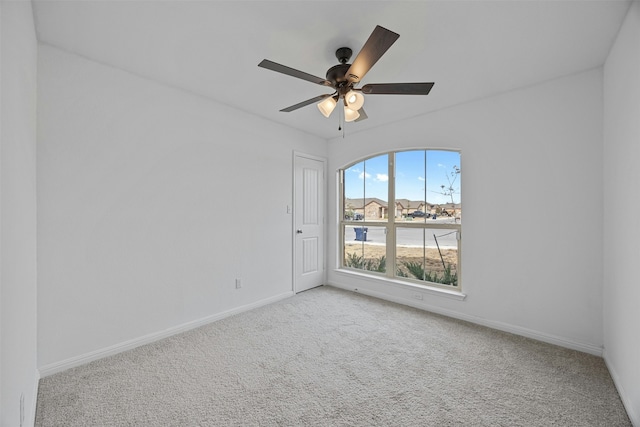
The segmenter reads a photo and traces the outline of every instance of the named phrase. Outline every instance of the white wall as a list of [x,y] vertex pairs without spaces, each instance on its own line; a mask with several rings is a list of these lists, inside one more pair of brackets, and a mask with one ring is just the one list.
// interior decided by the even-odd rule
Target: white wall
[[640,358],[640,288],[638,284],[638,267],[640,259],[640,224],[637,215],[640,210],[640,197],[638,190],[640,171],[638,164],[640,157],[640,3],[635,0],[627,15],[622,28],[606,62],[604,72],[604,206],[617,206],[617,210],[606,213],[604,225],[604,307],[605,359],[634,425],[640,425],[640,370],[637,365]]
[[[468,297],[463,301],[425,293],[422,302],[412,298],[415,290],[357,278],[334,270],[337,260],[336,223],[332,221],[329,233],[329,282],[334,285],[376,295],[599,355],[603,341],[602,318],[602,134],[602,71],[598,69],[555,80],[429,114],[368,132],[349,134],[358,125],[346,126],[347,138],[330,141],[329,150],[330,189],[329,212],[336,212],[335,171],[356,160],[374,153],[418,147],[461,149],[463,217],[462,266],[462,290]],[[434,90],[448,90],[435,84]],[[369,117],[375,113],[372,105]]]
[[21,425],[20,397],[24,394],[24,425],[33,424],[38,380],[37,364],[36,237],[36,93],[37,45],[30,1],[0,2],[1,26],[1,79],[0,192],[0,237],[1,245],[0,268],[0,378],[1,387],[0,426],[16,426]]
[[[326,141],[232,109],[212,101],[163,86],[41,44],[39,55],[38,188],[39,362],[44,374],[85,361],[110,348],[245,306],[290,294],[292,290],[292,215],[287,214],[287,205],[292,205],[292,162],[294,150],[326,157]],[[242,277],[243,289],[235,289],[235,277]]]

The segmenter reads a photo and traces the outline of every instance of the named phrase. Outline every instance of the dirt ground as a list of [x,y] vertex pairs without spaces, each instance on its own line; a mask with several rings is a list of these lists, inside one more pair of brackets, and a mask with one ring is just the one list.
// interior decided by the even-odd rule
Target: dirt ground
[[[352,253],[362,255],[364,246],[364,255],[365,259],[378,259],[386,253],[386,247],[383,245],[374,245],[358,243],[345,243],[345,255]],[[396,254],[398,265],[404,270],[401,266],[403,262],[417,262],[422,263],[423,259],[423,248],[415,247],[397,247]],[[440,273],[444,271],[441,259],[437,248],[426,248],[426,270],[431,271],[435,271]],[[457,271],[457,266],[458,258],[456,249],[441,249],[442,257],[446,265],[451,265],[453,272]]]

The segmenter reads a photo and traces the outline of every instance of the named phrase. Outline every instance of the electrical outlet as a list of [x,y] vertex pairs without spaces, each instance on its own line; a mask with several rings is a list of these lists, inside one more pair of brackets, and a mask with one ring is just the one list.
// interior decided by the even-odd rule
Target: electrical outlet
[[240,278],[236,278],[235,281],[235,285],[236,289],[238,289],[242,288],[242,282]]

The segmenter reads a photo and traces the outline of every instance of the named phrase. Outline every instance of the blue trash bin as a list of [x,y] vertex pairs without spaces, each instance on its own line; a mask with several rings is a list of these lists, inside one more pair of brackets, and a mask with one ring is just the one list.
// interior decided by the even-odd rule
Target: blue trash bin
[[367,234],[368,228],[366,227],[354,227],[354,230],[356,234],[355,240],[358,241],[366,241],[367,239]]

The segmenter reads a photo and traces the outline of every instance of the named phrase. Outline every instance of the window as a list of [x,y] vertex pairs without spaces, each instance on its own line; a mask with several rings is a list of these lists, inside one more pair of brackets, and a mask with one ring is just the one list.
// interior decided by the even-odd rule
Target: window
[[340,170],[340,207],[341,215],[340,239],[342,243],[341,268],[364,271],[370,274],[407,281],[412,283],[460,290],[460,250],[462,218],[460,152],[444,150],[412,150],[388,153],[363,160]]

